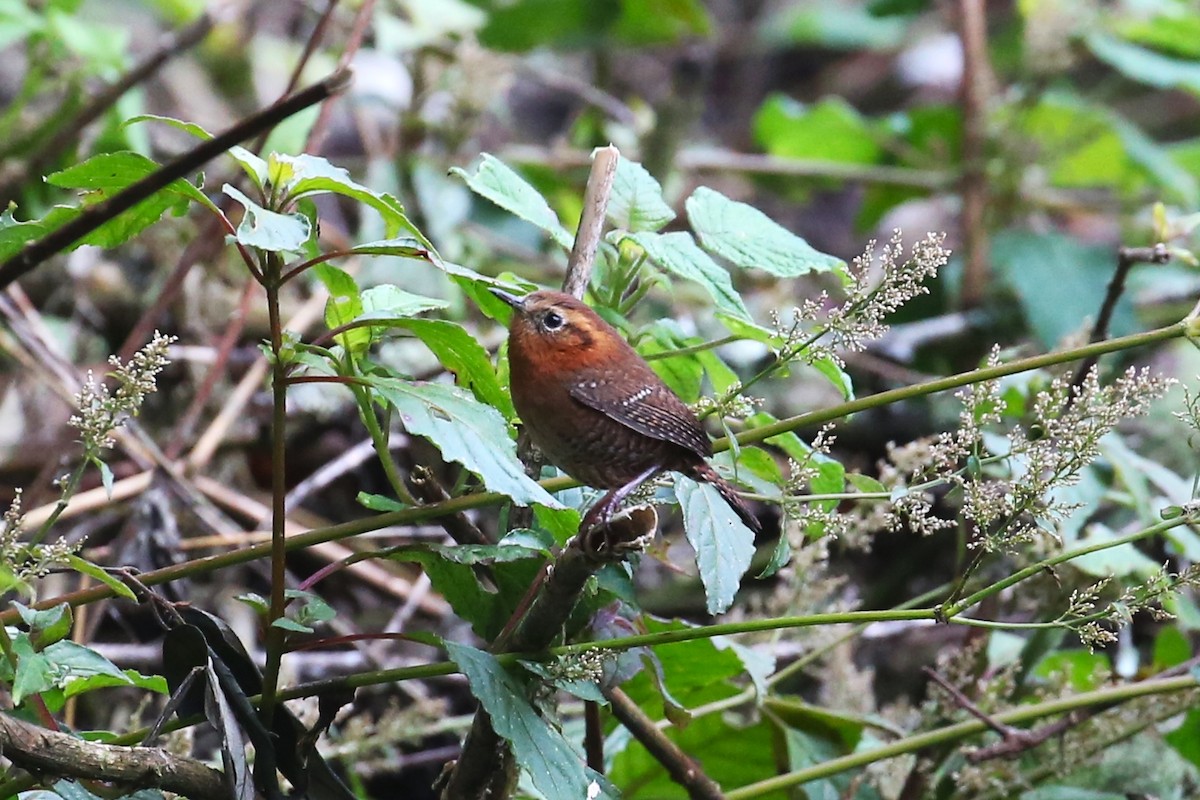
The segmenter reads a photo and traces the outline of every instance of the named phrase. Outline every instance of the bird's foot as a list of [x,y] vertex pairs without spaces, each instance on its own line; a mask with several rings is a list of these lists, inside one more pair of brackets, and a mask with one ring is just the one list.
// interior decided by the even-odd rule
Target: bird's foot
[[631,553],[644,550],[656,533],[658,524],[657,512],[652,505],[637,505],[620,511],[590,525],[580,525],[580,546],[590,557],[608,560],[619,560]]

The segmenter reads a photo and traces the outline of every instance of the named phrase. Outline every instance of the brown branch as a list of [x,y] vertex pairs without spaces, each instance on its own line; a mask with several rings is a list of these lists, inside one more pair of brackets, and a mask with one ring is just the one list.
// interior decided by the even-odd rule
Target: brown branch
[[[452,539],[460,545],[483,545],[492,543],[474,523],[466,515],[464,511],[440,517],[439,521]],[[412,472],[410,482],[413,495],[424,503],[440,503],[449,500],[450,496],[428,467],[418,466]]]
[[725,797],[719,785],[704,773],[699,764],[667,737],[657,726],[619,687],[604,688],[605,697],[609,700],[613,714],[646,749],[658,761],[666,768],[672,780],[684,787],[692,800],[721,800]]
[[961,101],[963,117],[963,170],[960,183],[961,199],[961,230],[965,263],[961,299],[962,307],[975,307],[983,301],[988,280],[988,243],[985,214],[988,203],[988,187],[986,171],[986,124],[987,98],[990,81],[987,47],[986,0],[958,0],[958,22],[963,54],[963,69],[961,89]]
[[0,751],[15,765],[31,772],[110,782],[138,788],[157,788],[198,800],[226,800],[229,796],[222,774],[199,761],[174,755],[158,748],[119,746],[86,741],[20,721],[0,712]]
[[180,155],[151,174],[102,202],[83,208],[78,216],[40,239],[31,243],[0,265],[0,290],[28,273],[47,259],[180,178],[185,177],[234,145],[247,139],[310,106],[321,102],[344,89],[351,77],[349,70],[341,70],[323,80],[272,105],[244,119],[225,132]]
[[582,214],[567,268],[563,291],[581,299],[590,281],[596,254],[605,221],[605,216],[620,156],[616,147],[609,145],[596,149],[585,193]]

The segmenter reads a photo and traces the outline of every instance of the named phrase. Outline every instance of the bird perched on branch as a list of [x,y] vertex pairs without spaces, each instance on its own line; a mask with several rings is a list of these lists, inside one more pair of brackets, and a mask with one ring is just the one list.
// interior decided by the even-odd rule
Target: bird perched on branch
[[611,491],[589,511],[580,530],[606,522],[620,503],[641,485],[661,471],[674,471],[713,485],[751,531],[761,531],[760,523],[734,489],[706,460],[712,453],[711,442],[696,416],[613,327],[581,301],[566,293],[544,290],[518,297],[494,288],[490,291],[515,309],[509,329],[510,384],[513,402],[532,440],[550,462],[584,484]]

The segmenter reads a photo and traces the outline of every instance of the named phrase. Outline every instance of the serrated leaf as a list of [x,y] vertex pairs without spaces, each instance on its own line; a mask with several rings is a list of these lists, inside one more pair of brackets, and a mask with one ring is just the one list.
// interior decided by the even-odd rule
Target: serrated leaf
[[488,352],[465,328],[455,323],[442,320],[407,319],[397,321],[395,326],[410,331],[426,345],[444,367],[455,375],[460,386],[471,391],[477,399],[496,408],[510,421],[516,416],[510,396],[504,390]]
[[718,264],[696,244],[692,236],[684,232],[675,232],[664,234],[641,232],[628,237],[644,249],[650,261],[665,271],[701,285],[711,296],[717,308],[738,319],[750,321],[750,315],[741,298],[734,288],[728,271]]
[[708,613],[713,614],[723,613],[731,605],[754,553],[754,534],[740,519],[711,484],[697,482],[680,474],[675,481],[675,493],[680,503],[687,539],[695,551],[700,577],[706,592]]
[[611,194],[607,208],[606,215],[615,227],[631,232],[648,231],[657,231],[676,217],[675,213],[663,198],[661,185],[642,165],[624,158],[619,158]]
[[425,437],[438,447],[446,459],[457,462],[480,477],[488,489],[507,495],[518,505],[540,504],[553,508],[562,507],[548,492],[527,476],[516,454],[515,442],[508,435],[507,425],[497,409],[483,404],[456,387],[380,377],[369,377],[369,381],[374,390],[397,410],[402,424],[409,432]]
[[495,733],[510,743],[517,762],[528,775],[540,793],[548,798],[616,798],[617,794],[604,778],[586,768],[579,753],[566,741],[561,732],[536,711],[525,695],[525,689],[491,654],[463,644],[447,642],[446,647],[450,656],[467,677],[470,690],[491,718]]
[[752,206],[732,200],[707,187],[699,187],[685,202],[690,223],[704,248],[742,268],[758,268],[780,277],[794,277],[812,272],[821,272],[835,269],[844,270],[845,264],[839,259],[816,251],[803,239],[787,230]]
[[565,249],[570,249],[573,244],[573,236],[560,222],[557,215],[540,193],[509,167],[495,157],[485,153],[473,174],[456,167],[450,171],[463,179],[471,190],[518,217],[531,223],[549,234],[553,240]]
[[426,553],[434,554],[447,561],[457,564],[470,565],[506,563],[523,559],[542,558],[548,555],[548,549],[541,547],[529,547],[521,544],[503,542],[495,545],[453,545],[421,544],[405,545],[387,551],[387,557],[405,561],[414,560],[415,554]]
[[116,596],[136,602],[137,598],[133,591],[122,581],[99,566],[73,554],[69,554],[65,559],[71,568],[100,582],[112,590]]
[[[83,208],[104,201],[159,169],[159,165],[138,153],[124,151],[99,154],[45,178],[53,186],[82,191]],[[71,245],[72,249],[84,244],[112,248],[124,243],[158,220],[167,210],[191,200],[212,207],[211,201],[193,185],[181,178],[97,228]],[[83,209],[57,205],[41,220],[47,232],[77,217]]]
[[310,221],[304,215],[297,213],[283,214],[263,208],[235,187],[226,183],[221,190],[244,206],[245,212],[243,218],[236,231],[235,238],[241,245],[271,252],[300,252],[311,235]]

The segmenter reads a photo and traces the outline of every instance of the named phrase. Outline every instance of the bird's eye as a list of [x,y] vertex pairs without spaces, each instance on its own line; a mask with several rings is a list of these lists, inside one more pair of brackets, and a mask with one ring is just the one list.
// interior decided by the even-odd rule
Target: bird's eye
[[548,331],[556,331],[561,329],[565,324],[565,320],[561,315],[554,311],[548,311],[542,318],[543,327]]

